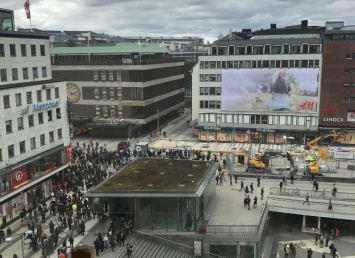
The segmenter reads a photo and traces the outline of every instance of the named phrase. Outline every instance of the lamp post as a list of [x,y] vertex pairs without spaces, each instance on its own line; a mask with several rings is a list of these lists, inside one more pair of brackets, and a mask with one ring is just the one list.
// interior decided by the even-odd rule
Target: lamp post
[[160,124],[159,121],[160,123],[159,118],[159,109],[157,109],[157,133],[158,131],[160,135]]

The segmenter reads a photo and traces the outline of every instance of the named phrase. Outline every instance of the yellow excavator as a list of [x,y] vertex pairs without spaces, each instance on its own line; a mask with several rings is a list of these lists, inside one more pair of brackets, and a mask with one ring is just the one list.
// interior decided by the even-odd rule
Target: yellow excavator
[[333,131],[332,129],[333,135],[333,140],[331,144],[331,145],[335,145],[342,144],[347,142],[347,137],[346,133],[338,132],[334,129]]
[[271,171],[270,166],[269,168],[270,155],[266,153],[262,152],[264,153],[259,153],[256,157],[250,158],[248,160],[246,172],[255,172],[270,173]]
[[306,173],[311,174],[319,174],[320,171],[319,166],[320,161],[325,160],[326,160],[327,154],[327,152],[320,147],[318,146],[314,146],[317,142],[329,137],[334,136],[331,134],[326,134],[328,135],[323,135],[314,139],[314,140],[307,142],[306,147],[308,150],[312,149],[320,154],[320,157],[315,160],[312,159],[314,158],[309,158],[309,163],[306,167]]

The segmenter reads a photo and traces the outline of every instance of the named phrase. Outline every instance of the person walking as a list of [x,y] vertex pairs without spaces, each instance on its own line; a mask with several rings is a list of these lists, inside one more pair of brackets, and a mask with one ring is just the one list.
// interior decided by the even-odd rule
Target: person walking
[[238,177],[236,173],[234,176],[235,184],[237,184],[237,181]]
[[279,183],[280,189],[281,192],[283,186],[283,182],[282,181]]
[[233,184],[233,175],[231,174],[229,175],[230,179],[230,186],[234,185]]
[[254,210],[257,206],[257,196],[254,197],[254,202],[253,206]]
[[330,198],[329,201],[328,210],[333,210],[333,208],[332,203]]
[[318,239],[318,235],[316,233],[315,238],[315,245],[317,245]]
[[248,186],[246,186],[244,192],[245,190],[245,192],[246,197],[249,193],[249,189]]
[[309,248],[307,252],[307,258],[312,258],[313,252],[311,248]]
[[264,194],[264,188],[262,186],[261,193],[261,200],[263,200]]
[[335,239],[338,240],[339,240],[340,232],[338,228],[335,230]]
[[99,257],[100,249],[100,244],[98,239],[96,238],[95,242],[94,240],[94,245],[96,253],[96,256]]
[[260,187],[260,176],[258,176],[257,179],[257,187]]
[[241,186],[240,191],[244,190],[244,184],[242,180],[241,181]]
[[250,185],[250,193],[253,194],[254,189],[253,184],[252,182]]
[[303,205],[306,203],[308,203],[308,206],[310,206],[309,199],[309,195],[307,192],[306,199],[303,203]]
[[329,235],[327,235],[325,245],[325,247],[328,247],[328,242],[329,244],[330,239]]
[[326,258],[325,252],[324,251],[321,257],[322,258]]
[[219,185],[219,178],[220,180],[219,175],[216,175],[215,181],[216,179],[216,185]]
[[74,248],[74,239],[72,235],[71,235],[68,240],[69,240],[71,250],[72,249]]

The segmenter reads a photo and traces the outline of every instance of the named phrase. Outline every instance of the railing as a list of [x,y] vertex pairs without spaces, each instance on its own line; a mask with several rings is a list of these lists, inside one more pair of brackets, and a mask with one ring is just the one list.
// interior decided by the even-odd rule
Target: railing
[[212,234],[258,234],[259,226],[257,225],[207,225],[206,228],[207,233]]
[[295,197],[305,197],[308,193],[310,198],[327,199],[333,198],[334,199],[338,200],[355,201],[355,193],[343,192],[336,192],[336,197],[334,198],[332,194],[332,191],[327,191],[323,190],[317,191],[308,190],[295,188],[283,188],[281,189],[277,187],[271,187],[270,190],[270,195],[284,196]]

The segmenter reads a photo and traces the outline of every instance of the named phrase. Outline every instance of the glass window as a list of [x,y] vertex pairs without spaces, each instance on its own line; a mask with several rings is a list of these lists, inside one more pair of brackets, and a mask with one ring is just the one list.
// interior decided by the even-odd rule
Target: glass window
[[232,115],[228,115],[230,114],[226,115],[226,122],[228,123],[232,123],[233,121],[232,117],[233,119]]
[[32,92],[26,92],[26,98],[27,104],[32,104]]
[[299,68],[300,67],[299,62],[300,64],[299,60],[295,60],[295,68]]
[[291,46],[291,54],[300,54],[301,52],[301,46]]
[[59,87],[56,87],[55,90],[55,98],[60,98],[59,89]]
[[261,124],[267,124],[268,122],[268,116],[266,115],[261,115]]
[[233,121],[234,123],[238,123],[238,115],[233,115]]
[[60,129],[57,129],[58,139],[62,139],[63,138],[62,133],[62,128],[58,128]]
[[244,68],[244,61],[239,61],[239,68]]
[[305,117],[298,117],[298,125],[300,126],[304,126],[305,124]]
[[38,68],[37,67],[33,67],[32,70],[33,74],[33,78],[35,79],[38,78]]
[[315,117],[311,117],[311,126],[315,127],[316,125],[316,118]]
[[4,95],[3,97],[4,109],[6,109],[10,108],[10,96],[8,95]]
[[43,120],[44,122],[43,117],[43,113],[41,112],[42,113],[38,113],[38,118],[39,124],[43,124]]
[[23,68],[22,70],[23,74],[23,78],[24,80],[29,79],[29,77],[28,68]]
[[18,130],[20,130],[24,129],[23,120],[22,116],[21,118],[17,118],[18,128]]
[[204,65],[204,61],[200,61],[200,69],[204,69],[205,68]]
[[303,68],[307,68],[308,66],[308,60],[301,60],[301,67]]
[[217,79],[216,80],[216,75],[215,74],[211,74],[210,76],[210,80],[211,82],[215,82]]
[[36,95],[37,93],[37,102],[42,102],[42,90],[37,90]]
[[48,67],[44,66],[42,68],[42,78],[47,78],[47,68]]
[[21,141],[19,144],[20,153],[22,154],[26,152],[25,143],[25,141]]
[[270,45],[265,45],[264,48],[264,53],[266,54],[270,54],[270,53],[271,49],[270,51],[271,47]]
[[25,44],[21,44],[21,55],[22,57],[26,57],[27,56],[27,52],[26,45]]
[[204,87],[200,87],[200,95],[204,95],[205,92],[205,88]]
[[238,123],[241,124],[243,123],[243,115],[238,115]]
[[16,57],[16,45],[14,44],[10,44],[10,56],[12,57]]
[[234,68],[239,68],[238,61],[234,61]]
[[33,138],[30,138],[30,146],[31,150],[35,149],[36,147],[35,137],[31,137]]
[[217,87],[216,90],[216,95],[221,95],[221,87]]
[[220,101],[216,101],[216,108],[219,109],[220,109]]
[[217,69],[220,69],[222,67],[221,62],[222,61],[216,61],[217,65]]
[[216,62],[215,61],[211,61],[210,63],[210,67],[211,69],[215,69],[216,67]]
[[35,126],[34,125],[34,116],[32,115],[28,115],[28,121],[29,127]]
[[3,82],[7,82],[7,74],[6,69],[0,69],[0,78],[1,80],[0,81]]
[[216,115],[214,114],[209,114],[209,122],[213,122],[212,123],[216,122]]
[[314,67],[314,60],[309,60],[309,67],[312,68]]
[[45,145],[45,136],[46,135],[42,134],[40,136],[40,142],[41,146]]
[[209,74],[205,74],[205,81],[208,82],[209,80]]
[[210,95],[216,95],[216,89],[217,88],[213,87],[208,88],[210,89]]
[[45,56],[45,45],[40,45],[40,50],[41,56]]
[[62,109],[58,108],[56,110],[56,118],[59,119],[61,118],[61,110]]
[[265,60],[263,61],[262,62],[262,66],[265,68],[269,68],[270,65],[269,60]]
[[314,64],[314,68],[319,68],[319,60],[315,60]]
[[227,61],[227,68],[233,68],[233,61]]
[[0,44],[0,57],[5,57],[5,53],[4,44]]
[[271,125],[273,124],[273,116],[271,115],[269,116],[268,117],[268,124]]
[[250,122],[250,116],[248,115],[243,115],[243,123],[245,124],[249,124]]
[[307,44],[303,44],[302,47],[302,53],[308,53],[309,51],[309,45]]
[[292,116],[288,116],[287,119],[287,125],[292,125]]
[[48,121],[53,121],[52,110],[48,110],[47,113]]
[[282,60],[281,63],[281,67],[284,68],[288,68],[288,60]]
[[12,133],[12,120],[8,120],[5,122],[6,128],[6,132],[7,134]]
[[272,46],[271,51],[272,54],[281,54],[282,52],[282,46]]
[[293,117],[292,118],[292,125],[297,125],[297,117],[295,116]]
[[18,68],[12,68],[12,79],[13,81],[17,81],[18,79]]
[[46,89],[46,98],[47,100],[51,100],[51,89],[49,88],[50,89]]
[[294,68],[294,60],[290,60],[289,68],[290,66],[290,68]]
[[251,61],[247,60],[246,59],[244,66],[244,68],[251,68]]
[[200,76],[200,82],[204,82],[204,79],[205,77],[202,73]]
[[217,82],[220,82],[221,80],[221,74],[217,74]]
[[16,106],[21,106],[22,104],[21,97],[21,93],[16,93],[15,96]]
[[14,145],[12,144],[13,145],[9,145],[8,148],[8,156],[9,158],[13,158],[15,156],[14,153]]
[[36,56],[36,45],[31,45],[31,56]]
[[290,46],[288,45],[284,45],[284,54],[289,54]]
[[50,132],[49,133],[49,141],[50,143],[54,142],[54,132],[52,131]]
[[279,116],[280,124],[281,125],[286,125],[286,116]]
[[274,116],[274,125],[278,125],[279,123],[279,117],[278,116]]
[[209,104],[209,108],[211,109],[215,109],[216,108],[215,103],[215,101],[210,101]]
[[209,62],[207,61],[205,61],[205,69],[209,69]]

